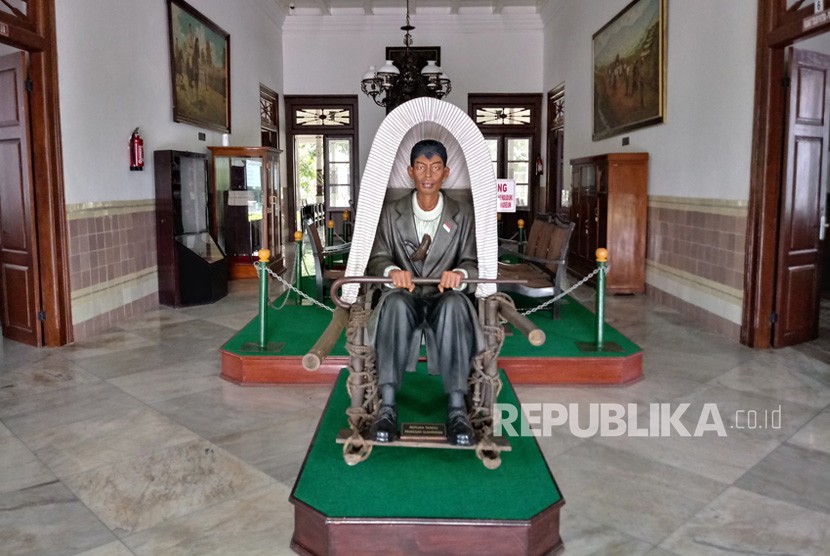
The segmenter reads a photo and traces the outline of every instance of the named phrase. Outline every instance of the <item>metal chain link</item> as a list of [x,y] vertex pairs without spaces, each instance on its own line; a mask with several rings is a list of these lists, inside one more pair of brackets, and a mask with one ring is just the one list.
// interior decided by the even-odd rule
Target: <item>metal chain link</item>
[[[285,280],[280,276],[269,268],[265,268],[272,277],[276,279],[291,291],[295,292],[305,299],[322,308],[334,314],[334,309],[309,296]],[[260,267],[256,265],[257,267],[257,271],[259,274]]]
[[[528,316],[540,310],[544,309],[572,292],[583,285],[597,274],[601,270],[607,274],[610,267],[608,266],[602,268],[598,267],[575,284],[551,299],[531,309],[519,313],[524,316]],[[305,299],[322,308],[334,314],[334,309],[309,296],[288,282],[269,268],[266,268],[267,272],[289,290],[295,292]],[[254,263],[258,274],[260,270],[260,266]],[[288,296],[280,307],[284,306]]]
[[598,267],[574,285],[551,299],[536,307],[520,313],[521,315],[528,316],[535,312],[543,309],[567,295],[584,284],[602,270],[607,275],[609,268],[607,265],[606,267]]

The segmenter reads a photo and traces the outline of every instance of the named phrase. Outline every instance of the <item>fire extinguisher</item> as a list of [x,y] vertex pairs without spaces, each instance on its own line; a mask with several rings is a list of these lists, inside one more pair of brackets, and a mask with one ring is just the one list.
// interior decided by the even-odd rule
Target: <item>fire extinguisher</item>
[[143,171],[144,167],[144,142],[138,132],[139,128],[136,128],[132,133],[129,143],[130,155],[130,171]]

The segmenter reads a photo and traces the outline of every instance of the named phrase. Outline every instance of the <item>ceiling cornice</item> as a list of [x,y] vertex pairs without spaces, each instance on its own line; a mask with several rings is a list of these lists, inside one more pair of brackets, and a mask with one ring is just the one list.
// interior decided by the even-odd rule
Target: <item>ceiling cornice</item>
[[[539,14],[531,13],[509,13],[505,11],[499,15],[487,14],[464,14],[420,15],[411,17],[411,22],[416,28],[470,33],[500,30],[541,30],[545,27]],[[404,22],[399,15],[343,15],[333,16],[311,15],[293,15],[285,18],[282,31],[287,35],[294,33],[305,33],[309,31],[330,32],[364,32],[369,29],[397,30]]]
[[549,0],[540,6],[540,16],[544,26],[549,25],[556,15],[561,11],[565,4],[566,0]]
[[282,28],[287,15],[283,9],[280,3],[274,0],[254,0],[254,4],[258,6],[277,26],[278,28]]

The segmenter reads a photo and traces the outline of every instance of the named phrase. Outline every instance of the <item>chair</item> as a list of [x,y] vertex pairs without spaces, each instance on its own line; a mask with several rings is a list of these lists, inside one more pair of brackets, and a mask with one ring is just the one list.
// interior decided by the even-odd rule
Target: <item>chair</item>
[[[527,284],[499,284],[498,289],[503,292],[520,294],[531,298],[552,297],[560,294],[562,283],[566,273],[566,264],[570,240],[575,226],[574,222],[567,223],[557,217],[537,218],[532,225],[524,253],[519,251],[518,242],[508,239],[500,239],[500,254],[508,254],[519,259],[518,263],[514,264],[499,262],[498,269],[498,277],[506,279],[527,279]],[[555,302],[551,309],[551,316],[555,321],[559,318],[559,302]]]
[[[473,121],[456,106],[433,98],[421,97],[406,102],[387,115],[375,136],[361,180],[360,193],[345,279],[355,283],[342,283],[342,294],[335,296],[336,309],[330,324],[302,361],[307,370],[316,370],[346,327],[346,348],[350,355],[348,388],[352,406],[347,411],[349,429],[337,441],[344,443],[343,454],[346,463],[353,465],[368,458],[374,443],[365,436],[380,406],[374,348],[365,344],[366,328],[372,309],[372,299],[379,277],[364,277],[384,201],[411,193],[412,189],[406,171],[412,146],[421,139],[437,139],[447,147],[451,173],[441,189],[446,195],[474,206],[479,280],[475,292],[481,326],[487,346],[472,362],[470,372],[470,396],[468,414],[476,435],[475,452],[486,468],[493,469],[500,465],[500,452],[510,447],[493,436],[496,401],[501,384],[497,358],[504,338],[500,318],[504,318],[526,333],[533,346],[544,342],[544,333],[517,312],[508,296],[497,291],[498,249],[496,213],[497,198],[496,180],[486,142]],[[421,443],[401,439],[395,444],[417,446]],[[317,230],[309,230],[309,237],[314,238]],[[316,248],[322,252],[319,241]]]
[[326,258],[339,255],[345,255],[349,253],[351,245],[350,243],[341,243],[324,247],[320,237],[316,221],[312,218],[306,218],[304,224],[305,232],[311,245],[315,268],[316,292],[316,300],[323,302],[325,299],[326,293],[333,282],[337,279],[343,276],[345,271],[341,269],[327,269]]

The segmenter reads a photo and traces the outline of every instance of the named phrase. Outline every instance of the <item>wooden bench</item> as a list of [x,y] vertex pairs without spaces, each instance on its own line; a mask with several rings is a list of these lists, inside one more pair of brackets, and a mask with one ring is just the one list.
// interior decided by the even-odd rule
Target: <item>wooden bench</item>
[[311,246],[315,268],[316,288],[316,297],[318,301],[324,301],[327,293],[327,290],[334,281],[344,275],[344,270],[328,268],[326,258],[340,255],[344,256],[348,254],[350,249],[351,243],[336,243],[333,245],[324,246],[320,236],[319,229],[317,223],[313,218],[305,219],[304,226],[305,232]]
[[[566,273],[566,261],[571,237],[576,224],[562,221],[555,217],[537,217],[532,224],[524,252],[520,252],[518,242],[510,239],[500,239],[500,255],[508,254],[520,261],[514,264],[498,262],[498,278],[527,280],[527,284],[499,284],[499,291],[519,294],[533,298],[558,296]],[[552,319],[559,319],[559,301],[550,307]]]

